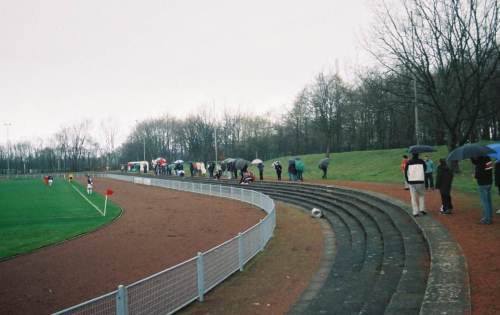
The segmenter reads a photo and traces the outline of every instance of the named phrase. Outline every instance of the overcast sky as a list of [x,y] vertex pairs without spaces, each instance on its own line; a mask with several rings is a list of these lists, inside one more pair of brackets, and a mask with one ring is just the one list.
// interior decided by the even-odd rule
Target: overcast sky
[[167,113],[180,118],[203,107],[211,107],[212,101],[219,112],[232,106],[243,112],[259,114],[269,111],[277,113],[290,106],[296,94],[321,71],[333,71],[338,59],[342,76],[348,77],[357,66],[366,62],[360,38],[370,19],[370,10],[367,0],[349,0],[293,1],[289,0],[217,1],[123,1],[64,0],[36,1],[0,1],[0,143],[5,143],[6,137],[5,121],[11,123],[9,130],[11,142],[38,137],[47,138],[63,125],[86,118],[92,118],[96,129],[102,119],[120,126],[121,138],[126,135],[135,121]]

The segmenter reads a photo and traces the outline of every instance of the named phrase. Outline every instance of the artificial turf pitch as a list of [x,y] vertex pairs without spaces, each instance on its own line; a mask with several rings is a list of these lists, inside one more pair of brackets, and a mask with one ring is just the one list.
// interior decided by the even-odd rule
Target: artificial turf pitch
[[117,217],[121,212],[120,208],[108,200],[106,217],[104,217],[72,187],[72,185],[85,195],[88,199],[102,210],[104,206],[104,196],[95,192],[88,196],[84,187],[75,181],[71,183],[61,178],[55,178],[52,187],[46,186],[42,179],[29,179],[7,180],[0,181],[0,260],[15,255],[32,251],[38,248],[59,242],[96,229]]

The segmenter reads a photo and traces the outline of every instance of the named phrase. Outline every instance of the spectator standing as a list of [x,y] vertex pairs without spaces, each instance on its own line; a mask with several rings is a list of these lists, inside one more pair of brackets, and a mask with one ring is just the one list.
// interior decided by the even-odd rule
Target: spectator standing
[[92,194],[93,190],[93,180],[91,176],[89,174],[87,177],[87,194],[90,195]]
[[280,182],[281,181],[282,167],[282,166],[279,161],[275,161],[274,163],[273,161],[273,165],[276,172],[277,178]]
[[327,179],[327,166],[325,165],[319,165],[319,167],[323,172],[322,179]]
[[426,171],[425,172],[425,189],[434,189],[434,181],[433,179],[434,165],[433,161],[428,157],[430,156],[425,156]]
[[259,171],[259,177],[262,182],[263,179],[264,164],[263,163],[259,163],[257,166],[257,167]]
[[411,160],[409,160],[405,168],[405,178],[409,186],[413,215],[415,217],[426,214],[425,207],[425,190],[424,183],[425,179],[426,163],[421,159],[420,159],[418,154],[414,153]]
[[[496,185],[498,190],[498,194],[500,195],[500,161],[498,158],[494,166],[494,170],[495,184]],[[496,212],[496,214],[500,214],[500,210],[499,208]]]
[[296,175],[297,173],[295,165],[295,161],[291,161],[293,162],[289,162],[288,170],[289,178],[290,181],[295,181],[296,179]]
[[405,172],[406,166],[409,160],[408,156],[407,155],[403,155],[403,160],[401,162],[400,169],[403,175],[404,181],[404,189],[407,190],[409,189],[409,187],[408,183],[406,179]]
[[448,166],[445,159],[440,159],[438,168],[437,166],[436,187],[440,192],[442,202],[442,206],[440,210],[441,214],[451,214],[453,210],[453,207],[451,199],[451,189],[453,178],[453,172]]
[[194,175],[194,169],[195,171],[194,163],[192,162],[189,163],[190,172],[190,176],[193,177]]
[[480,195],[480,199],[483,210],[483,216],[479,223],[482,224],[492,224],[492,208],[491,195],[492,175],[492,171],[493,167],[492,162],[490,158],[485,156],[481,156],[476,158],[471,158],[471,162],[475,165],[475,169],[474,176],[477,182]]
[[296,160],[295,163],[296,170],[297,176],[297,180],[303,181],[303,174],[305,167],[305,166],[302,160]]
[[209,177],[211,178],[215,177],[214,176],[215,163],[214,162],[210,162],[208,167]]

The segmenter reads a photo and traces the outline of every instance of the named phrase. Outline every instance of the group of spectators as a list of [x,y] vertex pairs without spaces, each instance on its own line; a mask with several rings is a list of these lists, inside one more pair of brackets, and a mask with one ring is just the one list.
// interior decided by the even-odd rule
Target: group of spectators
[[[436,174],[436,182],[434,187],[433,173],[434,173],[434,162],[426,155],[424,160],[420,159],[418,154],[413,154],[411,160],[404,154],[401,166],[401,170],[404,175],[404,187],[410,191],[412,210],[413,216],[417,217],[426,214],[425,199],[425,190],[430,190],[439,189],[442,203],[440,213],[447,215],[453,213],[453,206],[451,196],[451,191],[454,173],[444,158],[440,159]],[[492,160],[486,156],[481,156],[476,158],[471,158],[471,161],[474,166],[474,177],[478,186],[483,213],[480,224],[492,224],[493,218],[493,210],[491,198],[491,189],[494,181],[500,196],[500,159],[493,164]],[[500,209],[495,212],[500,215]]]

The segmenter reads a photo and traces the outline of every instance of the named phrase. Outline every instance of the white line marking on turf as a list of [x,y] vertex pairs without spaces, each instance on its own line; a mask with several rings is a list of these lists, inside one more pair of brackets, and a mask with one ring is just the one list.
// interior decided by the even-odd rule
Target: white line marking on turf
[[71,183],[72,188],[77,192],[89,203],[103,216],[104,216],[104,213],[93,203],[84,195],[72,184]]

